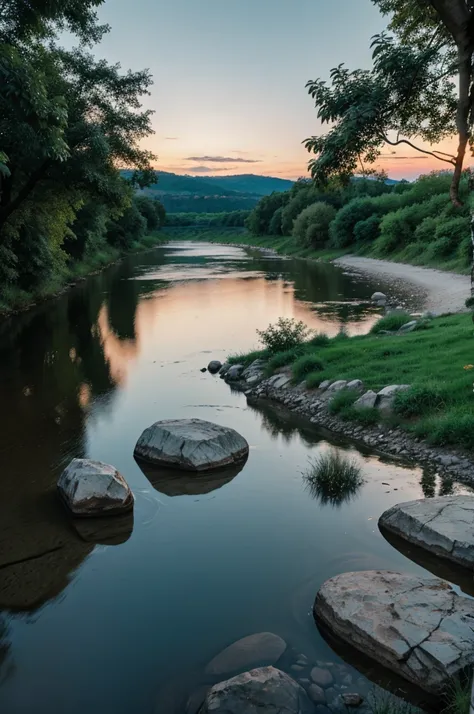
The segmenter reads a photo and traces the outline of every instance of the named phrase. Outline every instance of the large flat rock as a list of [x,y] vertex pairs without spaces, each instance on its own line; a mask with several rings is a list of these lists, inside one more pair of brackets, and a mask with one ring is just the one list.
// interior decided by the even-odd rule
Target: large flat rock
[[216,675],[231,674],[246,669],[251,669],[261,664],[270,665],[275,664],[282,655],[286,649],[286,642],[278,635],[268,632],[261,632],[245,637],[233,643],[218,654],[206,667],[206,673]]
[[181,420],[167,420],[157,422],[145,430],[140,437],[135,448],[135,456],[149,463],[189,471],[204,471],[234,465],[245,459],[248,455],[249,447],[245,439],[233,429],[198,419],[183,419]]
[[457,595],[448,583],[441,580],[385,571],[367,571],[339,575],[325,582],[318,593],[314,607],[315,617],[337,636],[377,662],[429,692],[438,695],[448,683],[466,667],[474,664],[474,601]]
[[291,678],[281,671],[272,667],[264,667],[246,672],[212,687],[207,694],[199,714],[314,714],[314,706],[309,700],[303,688]]
[[417,500],[397,505],[384,512],[379,521],[379,526],[429,551],[470,569],[474,569],[474,497],[470,496],[460,495]]

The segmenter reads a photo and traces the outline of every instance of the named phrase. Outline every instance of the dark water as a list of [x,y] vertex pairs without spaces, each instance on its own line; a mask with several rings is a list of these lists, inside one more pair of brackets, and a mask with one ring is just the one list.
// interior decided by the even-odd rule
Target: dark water
[[[333,335],[344,325],[351,333],[366,331],[377,317],[366,301],[375,289],[383,289],[383,283],[354,278],[333,267],[252,254],[236,248],[190,243],[170,245],[131,259],[74,289],[62,298],[0,324],[1,471],[0,478],[0,711],[4,714],[172,714],[181,710],[180,698],[199,681],[205,664],[221,649],[241,636],[262,631],[276,632],[311,659],[338,660],[313,623],[311,608],[317,589],[326,578],[347,570],[386,568],[423,572],[423,560],[409,559],[380,535],[376,519],[390,505],[436,491],[439,485],[418,469],[404,468],[344,444],[335,446],[350,452],[362,466],[366,482],[354,499],[339,506],[323,505],[307,490],[302,474],[311,455],[331,447],[327,437],[273,411],[250,409],[243,394],[232,393],[222,381],[198,370],[212,359],[257,346],[255,331],[282,316],[293,316]],[[133,447],[142,430],[157,419],[196,416],[234,427],[251,443],[250,457],[243,470],[234,477],[201,484],[164,478],[151,484],[133,458]],[[134,518],[70,524],[55,494],[55,482],[70,458],[86,456],[112,463],[124,474],[136,496]]]

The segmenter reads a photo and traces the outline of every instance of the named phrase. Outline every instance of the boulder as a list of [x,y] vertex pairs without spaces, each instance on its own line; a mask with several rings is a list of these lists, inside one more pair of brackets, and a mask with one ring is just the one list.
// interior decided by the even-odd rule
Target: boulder
[[331,381],[329,380],[325,380],[321,382],[319,386],[319,390],[324,391],[328,389],[331,384]]
[[349,381],[346,386],[347,389],[356,391],[363,392],[364,388],[364,385],[362,381],[358,379],[354,379],[356,380]]
[[474,636],[472,625],[474,614],[474,601],[457,595],[448,583],[438,579],[385,571],[366,571],[339,575],[325,582],[318,593],[314,608],[315,617],[337,636],[377,662],[431,694],[440,695],[444,688],[467,667],[471,667],[474,659]]
[[410,389],[410,385],[391,385],[384,388],[378,392],[377,397],[376,406],[381,412],[390,413],[392,409],[395,398],[397,393],[401,391],[405,391]]
[[247,441],[233,429],[198,419],[183,419],[181,420],[166,420],[157,422],[145,430],[137,441],[134,453],[137,458],[152,464],[189,471],[204,471],[233,465],[245,459],[248,455],[249,447]]
[[338,380],[334,382],[327,388],[327,392],[336,392],[346,388],[348,383],[347,380]]
[[237,364],[230,366],[225,375],[226,381],[237,381],[241,376],[244,369],[244,365]]
[[228,363],[224,363],[220,369],[219,371],[219,375],[221,378],[225,378],[224,377],[230,368],[231,365]]
[[388,300],[387,296],[384,293],[380,292],[375,292],[371,297],[371,301],[381,304],[382,303],[386,303]]
[[313,714],[314,710],[313,704],[309,700],[304,689],[285,673],[272,667],[264,667],[246,672],[212,687],[208,693],[199,714]]
[[410,542],[422,547],[426,550],[470,569],[474,571],[474,497],[467,495],[454,495],[413,501],[397,505],[384,512],[379,521],[380,526]]
[[208,365],[207,370],[212,374],[216,374],[221,370],[222,366],[223,366],[221,362],[217,360],[212,360]]
[[287,375],[283,374],[279,374],[281,375],[278,375],[278,379],[276,379],[272,385],[274,389],[283,389],[287,387],[291,382],[291,378]]
[[353,405],[356,409],[371,408],[375,407],[377,399],[377,395],[373,390],[369,390],[358,399]]
[[61,475],[57,484],[59,493],[66,506],[74,515],[91,517],[116,514],[125,512],[133,508],[134,500],[133,494],[125,480],[115,467],[102,462],[85,459],[73,459]]
[[280,658],[286,649],[286,642],[274,633],[264,632],[254,634],[243,638],[233,643],[217,655],[206,667],[206,673],[212,675],[225,675],[252,668],[260,664],[270,665],[275,664]]
[[399,334],[409,333],[410,332],[415,330],[418,324],[418,320],[413,320],[406,323],[399,328],[398,333]]

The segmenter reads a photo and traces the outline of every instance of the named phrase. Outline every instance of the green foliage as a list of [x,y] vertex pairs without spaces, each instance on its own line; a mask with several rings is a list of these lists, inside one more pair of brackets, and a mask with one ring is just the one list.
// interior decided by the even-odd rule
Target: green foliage
[[311,245],[315,247],[321,247],[325,245],[329,238],[329,228],[336,215],[336,211],[334,207],[324,202],[317,202],[312,204],[302,211],[297,217],[293,226],[293,235],[298,241],[304,245]]
[[298,382],[303,380],[310,374],[314,372],[320,372],[324,370],[324,365],[321,359],[316,354],[307,354],[298,358],[293,364],[292,369],[293,379]]
[[397,393],[394,403],[394,411],[401,416],[407,418],[416,417],[435,412],[443,409],[449,401],[446,391],[438,386],[424,383],[416,385],[414,385],[408,390]]
[[372,426],[376,424],[380,421],[380,413],[378,409],[374,407],[364,407],[356,408],[352,406],[348,406],[341,410],[339,416],[345,420],[357,422],[365,426]]
[[269,234],[276,236],[282,235],[282,222],[283,208],[282,206],[276,210],[273,215],[270,221],[269,226]]
[[276,324],[270,325],[264,330],[257,330],[257,333],[263,345],[273,354],[291,349],[300,345],[306,340],[310,333],[308,327],[301,321],[297,321],[291,318],[279,318]]
[[254,361],[258,359],[268,359],[270,353],[266,350],[255,350],[248,353],[239,353],[231,355],[227,358],[227,362],[232,365],[235,364],[242,364],[246,366],[250,365]]
[[308,345],[316,347],[327,347],[330,343],[330,339],[328,335],[324,333],[318,333],[308,340]]
[[378,215],[372,215],[366,219],[358,222],[355,224],[353,233],[355,242],[359,244],[364,243],[373,243],[380,236],[380,224],[381,220]]
[[342,389],[335,394],[331,399],[329,403],[329,411],[334,414],[338,414],[344,410],[350,408],[359,397],[360,395],[357,391],[353,390],[346,389]]
[[469,449],[474,448],[474,414],[471,405],[467,406],[456,406],[438,415],[432,416],[428,416],[417,423],[415,429],[416,433],[427,438],[430,443],[438,445],[454,445]]
[[308,468],[303,475],[305,481],[312,495],[317,498],[324,504],[340,505],[355,495],[364,482],[360,467],[353,461],[346,458],[339,451],[333,450],[327,453],[321,454],[311,460]]
[[378,320],[372,327],[370,332],[373,334],[377,334],[383,331],[396,331],[405,324],[411,321],[412,317],[407,313],[403,311],[397,311],[389,314]]
[[298,346],[275,354],[268,360],[265,371],[268,375],[272,375],[275,371],[292,363],[302,354],[303,348],[303,344]]
[[448,686],[444,695],[444,697],[446,704],[441,714],[469,714],[472,696],[471,685],[471,677],[467,677],[463,680],[453,679]]
[[288,199],[288,194],[284,193],[272,193],[270,196],[266,196],[261,199],[253,211],[249,215],[246,221],[246,227],[253,235],[268,235],[270,232],[270,225],[275,211],[284,206]]
[[390,693],[390,692],[378,689],[370,693],[368,700],[369,711],[373,714],[423,714],[421,709],[415,707],[408,702]]
[[166,213],[166,225],[176,227],[187,227],[189,226],[207,228],[216,227],[244,227],[246,221],[251,211],[243,210],[217,213]]

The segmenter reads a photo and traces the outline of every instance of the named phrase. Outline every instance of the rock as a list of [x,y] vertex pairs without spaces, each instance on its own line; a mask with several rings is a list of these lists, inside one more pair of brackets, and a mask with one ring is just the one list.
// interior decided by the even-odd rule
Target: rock
[[418,322],[417,320],[413,320],[411,321],[406,323],[399,328],[398,333],[401,334],[410,332],[416,329]]
[[330,385],[331,385],[331,381],[329,380],[324,380],[319,386],[319,390],[323,391],[327,390]]
[[364,388],[363,382],[360,380],[356,379],[347,383],[346,388],[350,390],[358,391],[362,392]]
[[313,682],[321,687],[325,688],[331,686],[333,683],[333,677],[330,671],[326,669],[323,669],[318,667],[314,667],[311,671],[311,678]]
[[343,702],[345,706],[352,707],[359,707],[363,703],[364,699],[360,694],[356,693],[345,693],[341,695],[341,697]]
[[133,494],[125,480],[115,467],[102,462],[85,459],[73,459],[61,475],[57,485],[59,493],[65,504],[74,515],[83,516],[96,516],[111,515],[124,512],[133,508],[134,500]]
[[184,419],[180,420],[166,420],[157,422],[144,431],[137,442],[134,453],[136,457],[154,465],[165,466],[190,471],[203,471],[233,465],[245,459],[248,455],[249,447],[245,439],[233,429],[198,419]]
[[272,385],[274,389],[282,389],[286,387],[291,382],[291,378],[289,376],[285,375],[278,375],[278,379],[274,381]]
[[222,366],[223,366],[221,362],[217,360],[212,360],[208,365],[207,370],[212,374],[216,374],[221,370]]
[[314,714],[331,714],[331,710],[327,707],[323,705],[317,705],[315,708]]
[[369,390],[358,399],[353,406],[357,409],[370,408],[374,408],[377,400],[377,395],[373,390]]
[[238,364],[230,366],[225,375],[226,381],[237,381],[240,377],[244,369],[243,365]]
[[207,666],[205,670],[207,674],[215,675],[230,674],[240,670],[249,669],[262,664],[270,665],[275,664],[282,655],[286,649],[286,643],[282,638],[272,633],[264,632],[254,634],[243,638],[230,645],[214,658]]
[[264,667],[246,672],[212,687],[207,695],[199,714],[277,714],[312,714],[314,709],[303,688],[285,673],[273,667]]
[[316,684],[311,684],[308,690],[309,698],[316,704],[326,704],[326,697],[324,692],[322,688]]
[[304,666],[296,664],[294,666],[293,664],[290,668],[292,671],[299,672],[303,671],[304,667]]
[[384,293],[380,292],[375,292],[371,297],[371,301],[381,304],[382,303],[386,303],[388,300],[387,296]]
[[325,582],[318,593],[314,608],[315,616],[336,635],[383,666],[404,677],[428,692],[437,695],[466,667],[471,666],[474,658],[474,637],[472,626],[474,615],[474,601],[457,595],[448,583],[437,579],[384,571],[366,571],[339,575]]
[[187,701],[186,705],[185,714],[198,714],[208,692],[210,688],[210,685],[202,685],[191,694]]
[[261,381],[262,377],[261,375],[256,374],[246,379],[247,383],[249,386],[253,386],[257,384]]
[[201,368],[200,371],[201,373],[205,373],[207,370],[207,368],[205,367]]
[[219,375],[223,378],[226,374],[230,368],[231,365],[228,363],[224,363],[220,369],[219,371]]
[[413,501],[396,505],[381,515],[379,522],[380,526],[410,542],[451,561],[474,570],[474,496],[460,495],[458,496],[445,496]]
[[395,399],[397,393],[401,391],[405,391],[409,389],[411,385],[391,385],[384,388],[378,392],[377,396],[377,400],[375,406],[383,413],[389,413],[392,411],[393,403]]
[[327,388],[327,392],[336,392],[346,388],[348,383],[347,380],[338,380],[334,382]]

